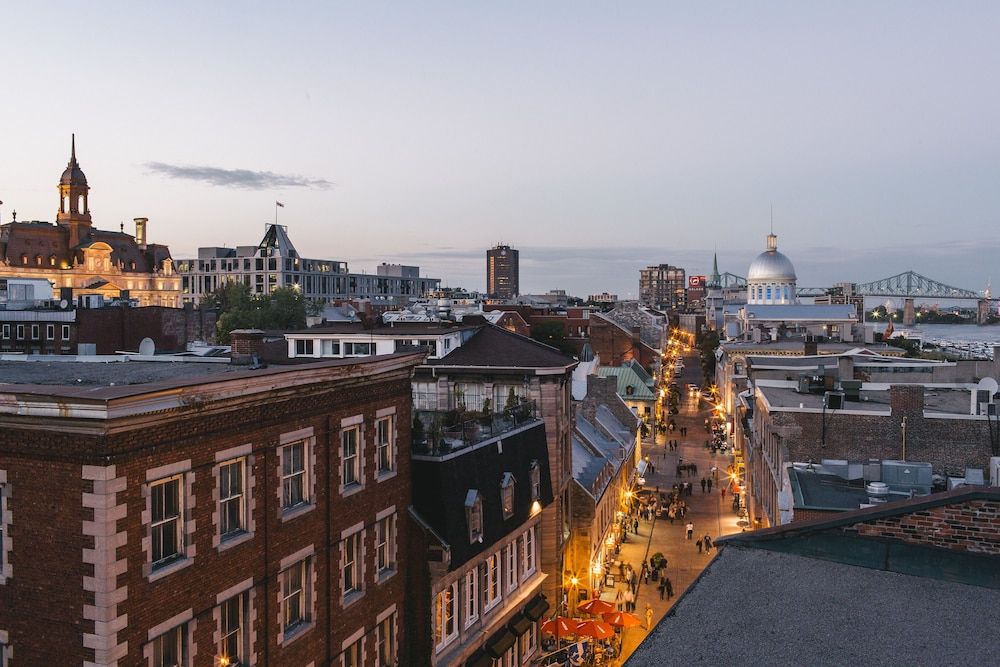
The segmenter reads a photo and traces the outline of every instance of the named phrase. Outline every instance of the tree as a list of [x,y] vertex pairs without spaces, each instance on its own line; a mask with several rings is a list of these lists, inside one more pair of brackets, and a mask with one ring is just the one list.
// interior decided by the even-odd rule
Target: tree
[[292,287],[280,287],[269,294],[251,295],[248,285],[232,282],[222,286],[204,298],[201,304],[220,309],[220,313],[217,323],[217,340],[224,344],[230,342],[230,332],[237,329],[252,328],[267,330],[279,330],[303,328],[306,322],[307,303],[300,291]]
[[564,325],[560,322],[555,321],[539,322],[532,325],[530,331],[530,337],[535,340],[556,348],[565,354],[572,356],[577,353],[573,345],[566,341]]

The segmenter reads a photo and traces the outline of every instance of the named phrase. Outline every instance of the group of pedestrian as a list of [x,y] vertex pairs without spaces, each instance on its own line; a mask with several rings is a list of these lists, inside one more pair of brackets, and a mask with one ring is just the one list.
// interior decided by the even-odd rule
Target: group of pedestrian
[[713,484],[713,481],[711,477],[703,477],[700,482],[701,484],[702,492],[706,494],[706,486],[707,488],[707,493],[711,493]]
[[679,441],[671,439],[672,440],[668,440],[667,445],[669,451],[677,451],[679,445]]
[[696,541],[697,548],[699,553],[703,552],[707,554],[714,546],[712,541],[710,535],[706,534],[704,537],[700,538]]
[[661,600],[663,600],[666,594],[666,599],[671,599],[674,594],[672,583],[669,577],[662,575],[658,588]]

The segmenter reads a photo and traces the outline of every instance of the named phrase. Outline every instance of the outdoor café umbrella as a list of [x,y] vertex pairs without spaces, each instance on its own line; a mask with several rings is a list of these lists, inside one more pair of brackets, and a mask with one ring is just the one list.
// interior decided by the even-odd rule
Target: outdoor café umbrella
[[599,640],[607,639],[614,635],[614,629],[608,624],[604,622],[595,620],[588,620],[580,623],[576,630],[577,635],[590,637]]
[[613,604],[598,598],[593,598],[578,605],[578,610],[591,615],[599,615],[615,611],[615,607]]
[[613,626],[624,628],[642,625],[641,619],[634,614],[627,612],[615,612],[601,614],[604,621]]
[[576,630],[579,622],[575,619],[559,616],[557,616],[542,623],[541,628],[543,633],[554,635],[557,638],[576,634]]

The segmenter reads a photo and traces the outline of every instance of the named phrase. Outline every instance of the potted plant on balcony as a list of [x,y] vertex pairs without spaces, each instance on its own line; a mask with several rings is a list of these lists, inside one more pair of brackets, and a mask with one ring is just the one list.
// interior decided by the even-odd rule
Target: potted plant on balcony
[[427,447],[424,424],[418,415],[414,413],[411,434],[412,442],[416,445],[423,447]]

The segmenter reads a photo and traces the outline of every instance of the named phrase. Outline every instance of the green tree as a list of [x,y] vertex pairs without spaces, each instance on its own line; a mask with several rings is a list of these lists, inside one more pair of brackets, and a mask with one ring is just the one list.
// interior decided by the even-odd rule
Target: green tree
[[566,340],[564,325],[561,322],[551,321],[537,323],[532,325],[530,331],[530,337],[535,340],[559,349],[563,353],[571,356],[576,354],[575,347]]
[[279,330],[303,328],[306,322],[307,302],[300,292],[292,287],[281,287],[268,294],[252,296],[248,286],[238,283],[228,283],[208,295],[202,300],[202,304],[219,309],[216,339],[223,344],[230,342],[230,332],[236,329],[253,328],[267,330]]

